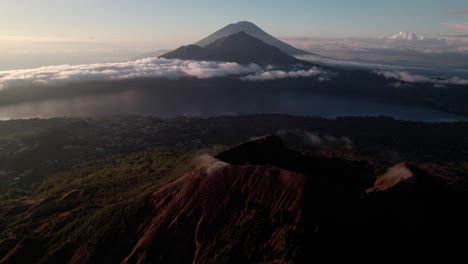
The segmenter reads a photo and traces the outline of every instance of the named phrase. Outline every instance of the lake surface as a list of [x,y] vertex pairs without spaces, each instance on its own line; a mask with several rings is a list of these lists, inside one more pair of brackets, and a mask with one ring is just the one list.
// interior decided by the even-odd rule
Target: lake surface
[[437,111],[428,108],[396,105],[377,102],[372,102],[361,99],[308,94],[297,92],[291,92],[255,94],[245,92],[233,93],[200,94],[195,91],[190,91],[183,94],[167,94],[146,90],[133,90],[118,93],[102,95],[84,96],[62,99],[53,99],[22,103],[4,106],[0,106],[0,119],[4,120],[24,118],[76,117],[120,115],[148,115],[162,117],[193,116],[213,116],[262,113],[274,113],[332,118],[343,116],[389,116],[397,119],[432,122],[439,122],[468,121],[464,117]]

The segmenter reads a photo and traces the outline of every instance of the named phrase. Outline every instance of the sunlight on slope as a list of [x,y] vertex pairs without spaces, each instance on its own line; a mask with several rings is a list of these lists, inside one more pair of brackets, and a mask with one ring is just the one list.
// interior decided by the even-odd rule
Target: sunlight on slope
[[388,169],[386,173],[376,179],[374,186],[366,191],[368,193],[383,191],[395,186],[399,183],[403,181],[407,180],[413,176],[412,172],[408,169],[405,162],[402,162]]

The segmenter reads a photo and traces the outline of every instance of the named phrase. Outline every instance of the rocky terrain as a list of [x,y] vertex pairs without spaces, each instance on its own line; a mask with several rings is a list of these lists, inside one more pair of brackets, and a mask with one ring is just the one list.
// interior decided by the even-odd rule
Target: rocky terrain
[[[405,162],[396,165],[380,176],[375,174],[375,166],[366,162],[334,157],[307,156],[286,147],[278,136],[265,136],[239,145],[213,156],[205,154],[191,158],[190,166],[173,176],[174,181],[159,187],[148,185],[140,203],[115,236],[111,231],[108,237],[102,237],[96,249],[92,250],[86,245],[75,244],[69,241],[56,251],[46,248],[44,242],[53,240],[58,233],[66,232],[67,220],[73,217],[80,209],[66,206],[67,202],[79,200],[88,195],[89,185],[42,199],[18,200],[19,205],[8,208],[2,212],[3,216],[26,210],[30,218],[48,203],[60,203],[62,209],[54,213],[54,217],[45,222],[37,221],[32,232],[40,235],[41,239],[27,239],[17,240],[13,234],[0,243],[4,263],[33,261],[83,263],[81,262],[121,263],[231,263],[248,262],[271,263],[300,263],[313,260],[325,250],[343,250],[347,242],[358,237],[366,237],[363,245],[382,244],[396,237],[421,243],[431,234],[458,235],[465,231],[463,210],[467,194],[449,184],[448,173],[436,165],[417,162]],[[12,232],[17,232],[22,229],[16,225]],[[114,236],[125,238],[120,240],[112,240]]]

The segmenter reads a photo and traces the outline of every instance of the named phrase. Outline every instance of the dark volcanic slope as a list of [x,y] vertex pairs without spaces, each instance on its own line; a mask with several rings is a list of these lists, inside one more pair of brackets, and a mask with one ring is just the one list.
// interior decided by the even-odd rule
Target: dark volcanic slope
[[[202,167],[185,176],[152,196],[149,200],[151,211],[140,230],[141,237],[130,255],[126,258],[125,263],[144,263],[157,259],[162,262],[193,263],[229,263],[270,262],[288,260],[303,246],[298,239],[303,234],[304,222],[304,201],[315,198],[305,197],[311,193],[315,197],[326,199],[328,207],[316,206],[320,216],[327,216],[346,221],[345,216],[356,206],[355,202],[364,188],[353,188],[360,185],[359,178],[368,179],[369,171],[358,163],[335,159],[308,159],[298,153],[284,147],[278,137],[266,137],[239,146],[218,156],[222,161],[211,158],[206,158]],[[314,170],[314,178],[304,174],[308,170]],[[336,200],[345,194],[351,199]],[[298,173],[284,168],[297,168]],[[319,219],[309,219],[317,224]],[[330,180],[320,178],[328,175]]]
[[[215,167],[199,169],[175,182],[163,190],[153,195],[150,199],[151,213],[145,221],[146,225],[142,226],[140,239],[134,249],[123,263],[145,263],[156,259],[164,263],[245,263],[251,261],[258,261],[268,254],[282,259],[284,247],[281,242],[288,235],[297,232],[296,228],[301,219],[301,205],[305,182],[305,175],[285,171],[279,168],[256,166],[231,166],[224,164],[211,164]],[[278,226],[272,223],[273,219],[281,220],[286,222]],[[266,243],[269,248],[263,248]]]
[[407,164],[409,170],[414,174],[411,180],[403,181],[389,189],[371,193],[364,192],[373,185],[371,181],[372,171],[363,163],[345,160],[307,157],[284,147],[279,139],[273,136],[246,143],[220,154],[214,159],[206,158],[201,167],[158,192],[149,199],[149,213],[138,231],[140,238],[124,263],[144,263],[152,261],[191,263],[255,263],[259,262],[298,263],[308,263],[320,257],[324,250],[345,250],[357,237],[365,238],[360,246],[370,250],[389,244],[394,239],[401,239],[399,246],[403,247],[415,243],[433,243],[429,236],[436,234],[455,234],[462,231],[463,221],[458,212],[463,206],[463,198],[449,189],[438,175],[433,175],[422,166]]
[[288,65],[300,63],[305,63],[297,59],[284,53],[279,49],[264,42],[244,32],[241,32],[219,39],[205,47],[201,47],[196,45],[183,46],[174,51],[165,54],[160,57],[170,59],[197,60],[203,60],[222,61],[235,62],[243,64],[250,63],[255,63],[264,65],[268,64],[281,65]]

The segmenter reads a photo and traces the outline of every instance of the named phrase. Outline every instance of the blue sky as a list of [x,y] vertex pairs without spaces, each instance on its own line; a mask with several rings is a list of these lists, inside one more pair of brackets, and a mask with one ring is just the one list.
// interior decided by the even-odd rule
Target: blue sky
[[433,36],[444,34],[467,32],[468,29],[449,27],[443,23],[468,22],[468,2],[461,0],[355,0],[351,1],[347,0],[298,0],[294,1],[274,0],[243,0],[231,1],[209,0],[187,1],[145,0],[42,0],[38,1],[24,0],[0,0],[0,35],[69,35],[98,37],[103,36],[128,35],[171,38],[178,36],[202,37],[226,24],[242,20],[252,21],[276,35],[284,36],[365,37],[376,37],[394,34],[400,31],[409,31],[424,35]]

